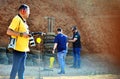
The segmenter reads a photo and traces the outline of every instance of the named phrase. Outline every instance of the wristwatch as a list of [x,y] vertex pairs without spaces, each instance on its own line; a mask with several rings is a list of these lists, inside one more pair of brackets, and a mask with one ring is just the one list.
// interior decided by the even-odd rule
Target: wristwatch
[[20,33],[20,37],[24,36],[23,35],[23,33]]

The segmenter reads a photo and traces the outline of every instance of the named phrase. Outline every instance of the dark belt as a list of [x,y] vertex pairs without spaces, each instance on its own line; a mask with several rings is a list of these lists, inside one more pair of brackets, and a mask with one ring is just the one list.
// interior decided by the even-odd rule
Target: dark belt
[[14,52],[20,53],[24,53],[26,52],[22,52],[20,51],[14,50]]

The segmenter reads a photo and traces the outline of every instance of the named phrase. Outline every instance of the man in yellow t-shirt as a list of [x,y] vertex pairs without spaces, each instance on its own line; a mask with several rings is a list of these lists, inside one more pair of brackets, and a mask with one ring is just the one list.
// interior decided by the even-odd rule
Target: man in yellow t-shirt
[[23,4],[19,7],[18,11],[18,15],[15,16],[12,21],[7,31],[7,34],[13,37],[14,38],[16,38],[16,45],[13,52],[13,64],[10,76],[10,79],[15,79],[17,72],[18,74],[18,78],[20,79],[24,79],[25,62],[26,60],[27,53],[29,50],[29,36],[30,36],[27,23],[26,24],[26,19],[28,18],[30,13],[30,9],[28,5],[24,4]]

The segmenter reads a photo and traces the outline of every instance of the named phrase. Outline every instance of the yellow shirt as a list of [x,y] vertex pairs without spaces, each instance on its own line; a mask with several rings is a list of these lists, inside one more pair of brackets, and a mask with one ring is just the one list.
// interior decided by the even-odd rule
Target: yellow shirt
[[[11,29],[18,32],[24,32],[29,33],[28,26],[24,21],[23,23],[23,21],[17,14],[13,19],[9,27]],[[16,45],[14,49],[19,51],[24,52],[29,51],[29,38],[26,38],[18,36],[19,37],[11,36],[15,38],[16,38]]]

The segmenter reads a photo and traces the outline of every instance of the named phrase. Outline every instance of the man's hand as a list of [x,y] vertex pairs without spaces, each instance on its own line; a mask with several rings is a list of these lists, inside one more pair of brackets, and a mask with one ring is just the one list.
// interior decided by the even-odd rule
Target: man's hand
[[42,34],[42,36],[45,35],[46,35],[46,33],[42,32],[41,36]]
[[52,51],[53,55],[55,53],[55,49],[53,49]]
[[68,40],[70,40],[74,37],[68,37]]

